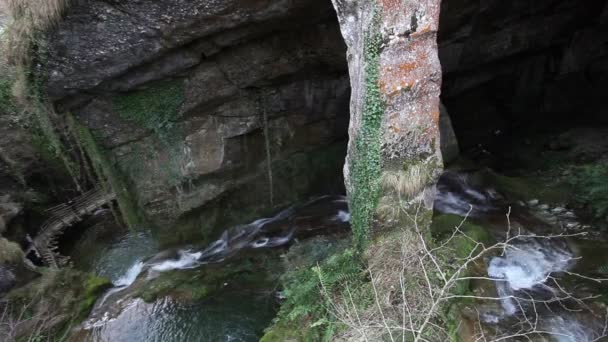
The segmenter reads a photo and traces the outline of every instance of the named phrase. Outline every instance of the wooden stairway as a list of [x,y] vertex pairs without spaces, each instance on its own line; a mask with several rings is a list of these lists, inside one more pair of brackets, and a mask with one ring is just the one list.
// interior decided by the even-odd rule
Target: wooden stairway
[[93,213],[102,206],[115,199],[115,193],[110,193],[99,187],[87,191],[87,192],[67,203],[59,205],[48,210],[51,216],[42,226],[37,236],[32,240],[32,244],[26,253],[33,251],[50,267],[56,269],[66,265],[68,258],[60,255],[58,252],[57,239],[64,231],[68,227],[82,220],[84,217]]

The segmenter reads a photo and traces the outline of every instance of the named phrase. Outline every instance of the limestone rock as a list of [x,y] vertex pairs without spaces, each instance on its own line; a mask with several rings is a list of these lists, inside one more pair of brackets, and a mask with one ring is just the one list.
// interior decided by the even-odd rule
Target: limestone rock
[[[350,138],[345,176],[349,192],[353,191],[349,171],[349,167],[358,156],[355,147],[356,138],[362,130],[366,89],[365,77],[366,57],[366,36],[380,33],[382,42],[379,48],[379,86],[384,106],[384,112],[381,125],[381,145],[382,163],[385,168],[402,168],[404,164],[412,161],[435,159],[438,166],[442,164],[439,142],[439,97],[441,82],[441,69],[437,52],[436,40],[438,27],[440,2],[436,0],[414,1],[403,2],[386,0],[376,2],[368,1],[345,1],[333,0],[338,15],[341,31],[348,48],[348,57],[352,91],[351,100],[351,119],[349,129]],[[433,173],[439,170],[435,167],[431,167]],[[374,21],[379,23],[374,28]]]

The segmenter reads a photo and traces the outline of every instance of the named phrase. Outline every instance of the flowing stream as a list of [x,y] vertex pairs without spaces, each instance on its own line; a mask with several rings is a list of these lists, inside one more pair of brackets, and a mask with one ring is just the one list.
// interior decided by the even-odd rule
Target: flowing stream
[[[442,214],[454,214],[465,217],[488,230],[497,241],[513,240],[502,252],[489,255],[485,258],[485,272],[476,276],[487,277],[495,281],[477,284],[478,293],[490,293],[495,300],[480,299],[475,305],[473,321],[480,321],[485,337],[479,335],[480,328],[474,328],[479,334],[469,337],[471,341],[491,341],[490,336],[502,337],[509,336],[506,341],[542,341],[577,342],[608,341],[606,326],[606,306],[600,302],[600,295],[606,291],[606,284],[588,279],[597,277],[598,273],[592,264],[602,260],[588,260],[584,254],[590,249],[606,261],[607,249],[596,242],[593,248],[587,248],[591,240],[580,230],[573,229],[581,226],[574,213],[562,207],[552,207],[535,199],[508,199],[497,191],[476,181],[473,175],[446,171],[437,186],[438,192],[435,204],[435,211]],[[505,213],[510,213],[508,221]]]
[[330,234],[348,230],[350,217],[345,197],[339,196],[323,196],[305,203],[284,209],[272,217],[258,219],[248,224],[236,226],[225,230],[218,239],[201,248],[189,247],[159,251],[150,234],[145,232],[129,233],[101,253],[94,265],[97,273],[111,279],[114,286],[99,298],[88,318],[70,339],[74,341],[257,341],[276,314],[276,295],[274,287],[263,291],[223,291],[202,300],[185,300],[171,296],[162,296],[149,303],[132,294],[143,285],[155,280],[165,272],[183,270],[200,269],[212,264],[219,266],[245,252],[281,247],[299,239],[321,234]]

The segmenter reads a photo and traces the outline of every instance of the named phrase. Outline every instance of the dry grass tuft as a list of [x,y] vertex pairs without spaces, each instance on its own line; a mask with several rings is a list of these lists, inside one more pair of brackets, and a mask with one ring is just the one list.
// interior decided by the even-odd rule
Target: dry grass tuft
[[377,215],[386,223],[389,224],[407,219],[403,215],[403,211],[400,206],[404,203],[412,200],[421,193],[430,182],[432,178],[425,163],[421,163],[410,166],[407,170],[387,171],[382,173],[380,182],[382,189],[383,196],[379,200],[376,210]]
[[431,178],[424,163],[413,165],[406,170],[388,171],[383,172],[381,179],[381,185],[385,192],[393,194],[402,199],[410,199],[419,194],[426,186]]
[[[432,310],[433,300],[429,295],[426,271],[434,268],[430,260],[423,258],[425,251],[425,247],[416,228],[408,225],[403,225],[391,233],[380,237],[368,247],[365,256],[368,266],[369,277],[372,283],[375,300],[374,304],[363,310],[356,310],[350,301],[335,301],[333,313],[337,320],[349,328],[342,330],[334,337],[334,341],[409,341],[413,338],[409,327],[419,327]],[[430,328],[427,332],[431,341],[446,339],[444,333]]]
[[30,61],[32,45],[36,40],[39,34],[53,28],[59,23],[70,0],[5,0],[4,5],[9,17],[9,23],[3,35],[2,45],[3,58],[9,63],[13,65],[28,65]]

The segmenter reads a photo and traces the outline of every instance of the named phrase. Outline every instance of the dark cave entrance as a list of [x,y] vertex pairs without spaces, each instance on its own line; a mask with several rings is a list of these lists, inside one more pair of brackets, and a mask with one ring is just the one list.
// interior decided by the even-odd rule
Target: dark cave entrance
[[[442,103],[449,114],[462,157],[505,173],[539,168],[548,153],[564,151],[574,163],[589,163],[606,158],[608,130],[608,119],[605,93],[608,88],[608,0],[595,0],[582,2],[577,0],[502,1],[444,0],[441,7],[440,30],[438,37],[439,53],[443,71]],[[444,132],[442,139],[445,143],[450,134]],[[448,164],[455,158],[447,157]]]

